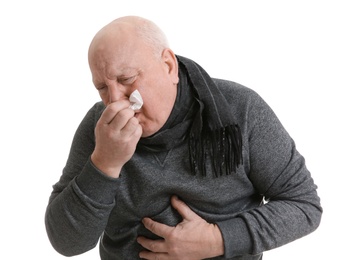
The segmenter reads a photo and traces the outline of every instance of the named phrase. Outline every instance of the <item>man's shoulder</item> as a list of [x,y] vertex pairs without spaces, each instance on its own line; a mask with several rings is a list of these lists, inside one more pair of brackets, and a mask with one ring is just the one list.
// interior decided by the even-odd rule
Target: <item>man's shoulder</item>
[[212,78],[212,79],[216,85],[223,94],[227,99],[240,100],[238,101],[244,100],[248,100],[258,96],[258,95],[255,91],[250,88],[236,82],[229,80],[222,79],[216,78]]
[[85,120],[90,120],[97,121],[101,115],[105,108],[105,106],[102,101],[96,101],[90,108],[87,113],[85,117]]
[[92,111],[93,109],[96,114],[97,112],[97,114],[102,112],[105,108],[105,106],[103,102],[101,101],[99,101],[95,103],[91,109]]

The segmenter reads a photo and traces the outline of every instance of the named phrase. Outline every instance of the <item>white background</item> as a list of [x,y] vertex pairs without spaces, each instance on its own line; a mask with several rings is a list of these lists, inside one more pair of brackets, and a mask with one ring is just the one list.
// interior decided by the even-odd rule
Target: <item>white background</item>
[[[78,124],[87,111],[99,98],[93,87],[87,61],[87,50],[91,39],[100,28],[117,17],[130,14],[143,16],[156,22],[166,33],[175,52],[193,59],[202,65],[212,76],[232,80],[254,89],[269,103],[296,142],[299,150],[305,157],[309,168],[317,184],[324,211],[321,225],[317,231],[306,237],[265,254],[265,260],[292,259],[345,259],[346,209],[345,193],[347,169],[346,113],[347,61],[347,9],[342,1],[217,1],[190,0],[160,1],[108,1],[104,0],[86,1],[36,1],[0,1],[0,56],[1,170],[0,201],[1,213],[0,230],[1,234],[0,259],[65,259],[54,251],[48,241],[44,226],[44,212],[53,184],[58,181],[68,155],[72,138]],[[98,259],[98,248],[72,259]]]

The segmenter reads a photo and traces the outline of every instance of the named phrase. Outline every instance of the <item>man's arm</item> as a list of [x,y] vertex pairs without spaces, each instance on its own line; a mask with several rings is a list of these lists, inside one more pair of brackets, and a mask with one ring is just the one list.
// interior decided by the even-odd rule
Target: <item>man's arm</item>
[[265,198],[267,203],[257,208],[239,213],[235,218],[217,223],[222,233],[225,247],[225,257],[230,258],[238,255],[251,254],[258,254],[293,241],[310,233],[319,226],[322,213],[320,202],[314,182],[305,164],[304,158],[297,150],[294,142],[272,110],[258,94],[249,89],[241,88],[236,98],[233,92],[234,98],[245,101],[239,104],[246,104],[238,107],[238,111],[245,111],[243,115],[239,115],[239,120],[244,122],[242,126],[244,146],[246,152],[249,171],[247,175],[257,192]]
[[[59,182],[54,187],[46,212],[46,227],[49,238],[54,248],[62,254],[70,256],[83,253],[96,245],[107,224],[110,213],[114,207],[116,191],[119,184],[118,175],[124,163],[131,158],[141,134],[141,128],[134,116],[134,112],[130,109],[128,101],[111,103],[100,115],[102,106],[100,104],[93,107],[88,113],[76,131],[67,163]],[[94,128],[96,137],[94,142]]]
[[94,133],[95,124],[102,108],[101,104],[96,104],[86,115],[79,126],[75,134],[68,159],[59,182],[55,184],[46,210],[45,221],[47,233],[53,247],[60,253],[67,256],[76,255],[88,251],[96,245],[100,236],[104,229],[107,222],[108,216],[113,207],[115,190],[117,185],[116,181],[106,177],[96,169],[90,161],[90,156],[95,148]]

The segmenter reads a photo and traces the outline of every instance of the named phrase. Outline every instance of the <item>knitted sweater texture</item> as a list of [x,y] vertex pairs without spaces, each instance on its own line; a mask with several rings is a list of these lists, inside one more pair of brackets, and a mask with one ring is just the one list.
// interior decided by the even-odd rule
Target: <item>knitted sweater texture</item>
[[[243,164],[237,168],[236,173],[215,177],[210,170],[207,176],[191,175],[188,151],[188,143],[184,143],[168,151],[152,153],[137,151],[129,162],[125,164],[118,179],[109,178],[97,169],[89,159],[95,145],[94,128],[104,107],[102,103],[96,103],[85,116],[75,134],[68,159],[61,178],[53,187],[45,217],[47,233],[54,248],[63,255],[71,256],[83,253],[95,247],[100,238],[100,259],[110,260],[121,259],[139,259],[138,255],[142,247],[135,241],[139,235],[155,238],[141,223],[142,218],[150,217],[157,221],[173,226],[179,223],[181,218],[169,202],[172,195],[178,195],[191,209],[208,222],[217,224],[222,232],[225,254],[213,259],[233,259],[250,260],[261,259],[263,252],[283,245],[308,234],[319,226],[322,211],[314,182],[306,167],[304,158],[297,150],[294,142],[271,109],[259,95],[250,89],[230,81],[213,79],[225,96],[229,103],[228,109],[232,111],[242,132],[243,144]],[[211,165],[208,159],[207,165]]]

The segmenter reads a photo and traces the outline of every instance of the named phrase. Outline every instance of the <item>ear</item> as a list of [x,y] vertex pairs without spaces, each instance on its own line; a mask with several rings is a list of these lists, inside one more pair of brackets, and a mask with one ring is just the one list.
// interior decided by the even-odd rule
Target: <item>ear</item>
[[162,59],[165,64],[167,67],[168,72],[171,78],[173,83],[176,84],[179,82],[178,71],[178,63],[176,57],[174,53],[171,49],[167,48],[163,50],[162,55]]

